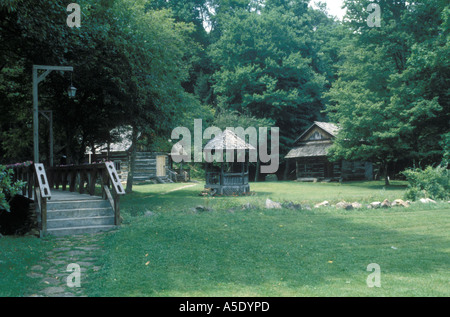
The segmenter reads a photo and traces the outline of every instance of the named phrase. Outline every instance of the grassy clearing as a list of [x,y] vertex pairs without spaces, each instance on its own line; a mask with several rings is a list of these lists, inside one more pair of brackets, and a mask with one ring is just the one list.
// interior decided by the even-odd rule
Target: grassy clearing
[[31,237],[4,237],[0,239],[0,297],[18,297],[26,295],[30,289],[35,289],[39,287],[37,281],[27,276],[30,268],[37,263],[44,257],[47,250],[42,244],[39,239]]
[[[83,286],[89,296],[291,296],[449,296],[450,269],[450,211],[448,203],[423,205],[418,203],[406,209],[400,208],[370,210],[366,209],[348,211],[326,208],[307,210],[267,210],[263,208],[266,198],[282,202],[290,201],[311,206],[326,199],[334,204],[342,200],[365,203],[402,198],[405,188],[405,183],[396,182],[386,190],[380,182],[363,182],[340,184],[276,182],[251,184],[255,196],[237,197],[199,197],[204,184],[176,184],[136,186],[134,193],[123,198],[121,202],[124,223],[119,230],[106,235],[101,243],[105,252],[97,264],[103,268],[99,271],[82,277]],[[55,244],[52,239],[2,237],[0,241],[0,297],[21,296],[36,293],[41,286],[39,280],[30,278],[27,274],[32,266],[42,261]],[[381,288],[368,288],[366,282],[369,273],[366,269],[371,262],[381,266]],[[212,212],[195,212],[192,208],[199,205],[210,207]],[[250,210],[240,208],[247,202],[257,207]]]
[[[289,201],[305,204],[312,204],[325,200],[335,203],[341,200],[367,202],[401,198],[405,189],[403,182],[386,189],[378,182],[343,184],[280,183],[251,184],[256,196],[204,198],[197,196],[203,185],[176,190],[181,184],[136,186],[135,193],[126,197],[122,202],[124,225],[106,240],[105,266],[87,291],[92,296],[449,296],[450,211],[447,203],[432,205],[415,205],[407,209],[341,211],[331,208],[295,211],[291,210],[266,210],[262,207],[266,198],[278,201]],[[366,280],[370,273],[365,270],[371,262],[381,266],[381,288],[367,288]],[[197,213],[191,210],[199,204],[213,208],[212,212]],[[238,207],[248,202],[259,207],[251,210],[243,210]]]
[[203,197],[197,196],[203,188],[203,183],[177,191],[176,189],[186,186],[178,184],[151,185],[135,186],[133,194],[125,197],[122,201],[125,215],[141,215],[147,211],[157,212],[164,211],[188,211],[197,205],[201,205],[220,210],[239,207],[247,203],[263,208],[267,198],[281,202],[291,202],[310,205],[326,200],[333,204],[342,201],[366,203],[387,199],[392,200],[403,197],[406,187],[406,183],[393,181],[391,186],[385,188],[383,182],[355,182],[343,184],[335,183],[313,183],[277,182],[251,183],[251,190],[255,195],[239,197]]

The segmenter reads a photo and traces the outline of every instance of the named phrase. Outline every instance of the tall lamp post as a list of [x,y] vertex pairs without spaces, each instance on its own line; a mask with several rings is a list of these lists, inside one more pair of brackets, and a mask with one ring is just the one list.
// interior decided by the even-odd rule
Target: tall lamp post
[[[33,65],[33,130],[34,152],[34,163],[39,163],[39,112],[40,114],[38,103],[38,87],[39,83],[43,81],[52,71],[59,71],[63,72],[68,71],[73,72],[73,67],[63,66],[51,66]],[[50,164],[53,165],[53,136],[52,138],[53,131],[50,132],[51,138],[50,143]],[[69,97],[74,98],[76,93],[76,88],[71,84],[68,90]],[[52,124],[52,118],[48,118]],[[39,71],[43,71],[40,75]]]

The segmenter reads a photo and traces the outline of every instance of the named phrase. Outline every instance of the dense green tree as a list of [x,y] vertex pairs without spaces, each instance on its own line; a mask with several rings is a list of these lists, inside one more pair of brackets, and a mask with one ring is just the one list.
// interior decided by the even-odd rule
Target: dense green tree
[[218,106],[230,109],[259,118],[271,118],[277,126],[282,127],[280,139],[281,145],[281,153],[286,153],[299,132],[313,121],[321,117],[320,111],[324,109],[322,94],[328,84],[327,79],[333,80],[334,76],[331,64],[334,57],[327,59],[319,51],[327,38],[322,32],[316,32],[321,17],[332,31],[332,21],[324,15],[308,9],[303,1],[293,1],[294,10],[280,2],[272,1],[259,12],[248,10],[235,11],[224,23],[223,34],[210,48],[210,55],[218,70],[213,74],[214,88]]
[[[87,146],[94,148],[98,144],[111,140],[110,130],[120,125],[130,125],[151,136],[164,134],[183,119],[183,113],[200,105],[191,94],[186,93],[181,84],[187,81],[190,61],[187,57],[192,47],[189,42],[193,29],[189,24],[175,21],[168,10],[145,9],[146,1],[130,1],[126,0],[102,1],[79,0],[82,10],[81,28],[69,28],[66,24],[67,14],[65,1],[36,0],[18,0],[0,2],[0,37],[3,45],[0,60],[0,127],[1,135],[0,154],[5,162],[31,158],[32,143],[31,130],[31,68],[32,64],[55,65],[70,65],[74,67],[73,83],[78,89],[77,98],[71,101],[65,93],[71,79],[70,74],[52,73],[40,87],[40,109],[54,110],[56,151],[66,151],[72,162],[78,162],[84,155]],[[41,150],[45,153],[48,127],[41,118]]]
[[[78,89],[77,100],[70,100],[65,92],[70,83],[70,74],[60,74],[54,71],[39,87],[40,109],[54,110],[55,138],[55,151],[64,150],[76,162],[83,156],[86,145],[104,140],[107,136],[107,131],[120,121],[120,109],[118,100],[123,99],[125,90],[120,87],[114,77],[119,73],[118,66],[122,58],[117,55],[107,39],[110,34],[107,27],[114,21],[108,11],[112,2],[103,1],[93,5],[88,1],[79,1],[83,8],[82,28],[70,28],[66,25],[67,11],[63,1],[40,0],[36,1],[18,0],[0,4],[1,23],[0,28],[0,36],[2,43],[0,78],[0,104],[2,115],[0,121],[2,136],[0,150],[5,161],[30,159],[32,153],[31,82],[31,65],[69,65],[75,67],[73,82]],[[41,118],[40,135],[42,154],[46,154],[48,129],[45,119]]]
[[[331,100],[326,112],[331,120],[340,123],[341,131],[331,152],[332,157],[356,160],[369,160],[381,164],[385,173],[386,184],[388,184],[388,165],[403,159],[407,160],[420,159],[435,154],[441,134],[448,131],[449,118],[447,89],[448,85],[448,58],[448,49],[446,37],[442,40],[442,14],[444,6],[443,1],[419,1],[412,3],[404,1],[377,1],[382,9],[382,27],[370,28],[367,24],[367,13],[365,9],[370,2],[362,0],[345,0],[348,9],[347,24],[353,32],[348,46],[341,51],[345,60],[339,69],[338,78],[327,95]],[[440,56],[436,56],[436,51],[440,52]]]
[[[188,40],[193,27],[183,22],[175,22],[168,10],[145,10],[146,1],[136,1],[122,0],[115,5],[114,9],[117,21],[113,27],[122,30],[122,37],[116,40],[116,47],[127,56],[129,70],[127,77],[122,77],[128,88],[126,106],[125,121],[133,128],[130,179],[133,174],[138,132],[145,132],[147,136],[158,135],[169,135],[171,130],[178,125],[184,123],[183,114],[199,106],[197,100],[186,92],[182,86],[188,75],[189,65],[184,58],[188,52],[190,47]],[[132,182],[128,181],[127,186],[127,192],[132,191]],[[148,142],[152,142],[151,138],[147,137]]]

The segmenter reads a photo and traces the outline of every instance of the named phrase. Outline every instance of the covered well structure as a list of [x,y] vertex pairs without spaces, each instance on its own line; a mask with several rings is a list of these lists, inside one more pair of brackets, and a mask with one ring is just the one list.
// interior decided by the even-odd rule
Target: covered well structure
[[210,140],[204,148],[206,163],[205,174],[206,172],[206,182],[205,189],[209,189],[213,195],[242,195],[250,192],[249,177],[249,157],[248,152],[257,149],[237,136],[233,131],[227,129],[211,140]]

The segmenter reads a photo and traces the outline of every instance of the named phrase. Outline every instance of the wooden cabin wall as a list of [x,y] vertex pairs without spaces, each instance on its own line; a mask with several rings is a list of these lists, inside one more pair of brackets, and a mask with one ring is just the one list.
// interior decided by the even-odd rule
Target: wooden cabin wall
[[366,162],[354,161],[356,162],[342,161],[342,176],[343,180],[373,180],[373,166],[370,162]]
[[[114,162],[121,182],[127,182],[128,175],[130,166],[129,161],[130,158],[127,152],[123,151],[124,152],[110,152],[109,158],[107,152],[103,152],[95,155],[97,161],[109,161]],[[145,164],[147,171],[143,173],[147,173],[146,177],[151,178],[156,178],[156,157],[161,155],[162,156],[166,156],[166,161],[165,163],[166,169],[169,165],[169,159],[167,154],[163,153],[137,152],[136,155],[137,156],[136,161],[137,162],[141,159],[147,160]],[[142,164],[137,163],[136,170],[136,174],[138,177],[141,172]],[[85,162],[88,162],[88,158],[86,158]],[[149,159],[151,162],[147,163]]]
[[372,163],[366,162],[357,162],[341,161],[331,162],[325,157],[309,157],[307,158],[298,158],[296,161],[296,171],[297,179],[328,179],[337,180],[342,178],[344,180],[373,180],[373,167]]

